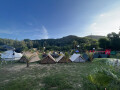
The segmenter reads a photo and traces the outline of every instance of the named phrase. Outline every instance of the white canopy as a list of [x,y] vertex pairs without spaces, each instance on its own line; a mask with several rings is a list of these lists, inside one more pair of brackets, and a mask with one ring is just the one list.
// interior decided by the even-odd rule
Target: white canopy
[[5,51],[5,52],[1,54],[1,57],[2,59],[7,61],[18,60],[22,57],[22,54],[20,53],[16,53],[16,52],[12,50],[7,50],[9,51]]
[[76,54],[74,53],[70,58],[71,61],[74,62],[85,62],[85,61],[81,56],[80,54]]

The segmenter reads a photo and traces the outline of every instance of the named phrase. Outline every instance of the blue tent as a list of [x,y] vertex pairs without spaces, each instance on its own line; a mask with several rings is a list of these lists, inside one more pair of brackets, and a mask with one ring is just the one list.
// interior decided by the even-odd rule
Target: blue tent
[[79,53],[79,50],[74,51],[77,53]]

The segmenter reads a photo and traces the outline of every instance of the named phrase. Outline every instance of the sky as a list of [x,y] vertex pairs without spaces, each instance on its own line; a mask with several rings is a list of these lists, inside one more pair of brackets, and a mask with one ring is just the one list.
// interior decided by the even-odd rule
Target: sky
[[120,0],[0,0],[0,38],[19,39],[17,40],[29,39],[33,39],[31,40],[38,39],[58,38],[64,37],[62,36],[75,35],[81,37],[89,35],[100,35],[104,36],[108,34],[109,33],[114,32],[118,33],[119,32],[120,20]]

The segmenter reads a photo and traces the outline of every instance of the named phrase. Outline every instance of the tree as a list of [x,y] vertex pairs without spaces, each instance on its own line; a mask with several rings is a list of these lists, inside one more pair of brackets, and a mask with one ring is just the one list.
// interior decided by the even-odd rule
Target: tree
[[109,38],[110,42],[110,46],[112,50],[120,50],[120,37],[119,33],[117,34],[114,32],[111,33],[106,36]]
[[73,43],[74,49],[76,49],[77,41],[74,40]]
[[105,49],[111,48],[110,47],[110,41],[106,38],[103,38],[99,39],[99,47]]
[[65,58],[68,63],[69,56],[68,52],[65,52]]
[[34,55],[28,56],[25,54],[23,56],[26,60],[26,67],[29,67],[29,63],[32,58],[35,57]]

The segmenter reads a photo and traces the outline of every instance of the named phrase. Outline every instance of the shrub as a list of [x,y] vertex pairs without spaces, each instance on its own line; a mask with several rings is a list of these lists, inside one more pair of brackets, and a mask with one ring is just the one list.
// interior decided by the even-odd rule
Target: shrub
[[68,63],[69,56],[68,52],[65,52],[65,58],[67,61]]
[[118,54],[116,55],[119,60],[120,58],[120,53],[116,53]]
[[88,52],[87,50],[86,54],[88,55],[90,61],[94,60],[93,59],[93,52]]
[[115,71],[109,70],[107,70],[103,68],[99,69],[98,71],[98,69],[95,71],[91,73],[93,74],[91,74],[86,77],[88,84],[87,84],[83,81],[84,82],[83,85],[88,88],[89,86],[89,90],[91,88],[92,89],[96,89],[101,90],[102,88],[102,90],[106,88],[112,90],[111,88],[114,88],[112,89],[116,90],[120,89],[120,87],[118,87],[120,83],[120,80],[117,74],[113,73]]

